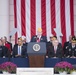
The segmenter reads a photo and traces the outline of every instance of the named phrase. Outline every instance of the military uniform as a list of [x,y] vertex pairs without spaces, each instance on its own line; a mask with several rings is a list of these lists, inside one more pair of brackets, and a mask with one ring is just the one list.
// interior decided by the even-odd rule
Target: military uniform
[[68,57],[76,57],[76,37],[74,37],[76,36],[72,37],[72,41],[66,49],[65,56]]
[[72,56],[76,57],[76,45],[74,46],[73,47],[71,43],[67,48],[66,53],[65,52],[66,57],[72,57]]

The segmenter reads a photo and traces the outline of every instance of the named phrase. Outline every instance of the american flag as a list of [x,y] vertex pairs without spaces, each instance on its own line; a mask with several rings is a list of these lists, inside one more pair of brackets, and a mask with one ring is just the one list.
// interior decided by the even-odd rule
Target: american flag
[[21,36],[24,35],[25,35],[28,42],[29,42],[32,36],[37,34],[37,30],[40,26],[42,29],[43,35],[46,35],[47,37],[47,39],[48,41],[51,34],[56,35],[55,30],[54,32],[54,28],[58,28],[62,33],[63,35],[62,39],[62,43],[65,43],[63,42],[68,41],[70,35],[74,35],[74,11],[73,0],[14,0],[14,16],[15,28],[18,28],[18,31],[16,35],[16,38]]

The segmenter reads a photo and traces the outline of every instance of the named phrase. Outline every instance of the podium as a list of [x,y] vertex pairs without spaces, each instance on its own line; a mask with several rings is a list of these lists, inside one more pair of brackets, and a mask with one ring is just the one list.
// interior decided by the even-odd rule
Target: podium
[[29,44],[28,42],[27,51],[29,58],[29,63],[30,67],[44,67],[44,60],[46,52],[46,43],[44,42],[36,43],[38,42],[30,42]]

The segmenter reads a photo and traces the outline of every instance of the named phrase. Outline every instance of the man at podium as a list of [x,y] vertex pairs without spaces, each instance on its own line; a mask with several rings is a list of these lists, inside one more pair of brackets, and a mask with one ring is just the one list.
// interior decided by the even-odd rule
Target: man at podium
[[40,28],[38,28],[37,33],[37,35],[33,36],[31,40],[31,42],[47,42],[46,36],[43,36],[42,33],[42,29]]
[[38,28],[37,33],[37,35],[33,36],[31,39],[31,41],[28,45],[27,54],[28,52],[29,57],[29,61],[30,67],[44,67],[44,60],[46,52],[46,44],[47,40],[45,35],[44,37],[42,34],[42,29],[40,28]]

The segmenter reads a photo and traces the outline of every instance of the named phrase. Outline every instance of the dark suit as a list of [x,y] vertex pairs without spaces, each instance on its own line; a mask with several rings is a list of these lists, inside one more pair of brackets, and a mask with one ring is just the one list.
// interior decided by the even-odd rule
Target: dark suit
[[50,41],[46,43],[46,47],[47,51],[46,52],[46,57],[48,53],[48,51],[49,46],[53,45],[52,44],[52,42]]
[[4,52],[2,46],[0,46],[0,57],[3,57],[4,53],[3,55]]
[[[27,57],[27,49],[26,45],[22,45],[24,46],[21,46],[21,56],[19,57]],[[16,44],[15,46],[14,44],[13,53],[13,57],[17,57],[15,56],[18,55],[18,44]]]
[[52,42],[50,41],[48,42],[47,43],[47,50],[48,48],[48,47],[52,45]]
[[72,44],[71,44],[67,47],[66,54],[65,52],[66,57],[69,56],[67,57],[75,56],[76,58],[76,44],[74,48],[73,49]]
[[62,45],[59,43],[57,47],[56,54],[54,51],[54,46],[52,45],[51,44],[48,48],[48,53],[47,54],[49,58],[52,57],[57,57],[61,58],[62,56]]
[[23,43],[23,45],[27,47],[28,43],[26,42],[27,43]]
[[8,51],[7,47],[3,46],[0,46],[0,57],[4,57],[2,56],[8,57]]
[[64,57],[66,52],[66,51],[68,47],[70,44],[69,40],[68,42],[65,42],[63,47],[64,53]]
[[[47,40],[46,36],[41,36],[40,41],[41,42],[47,42]],[[31,42],[37,42],[37,38],[38,40],[37,35],[36,35],[32,37]]]

